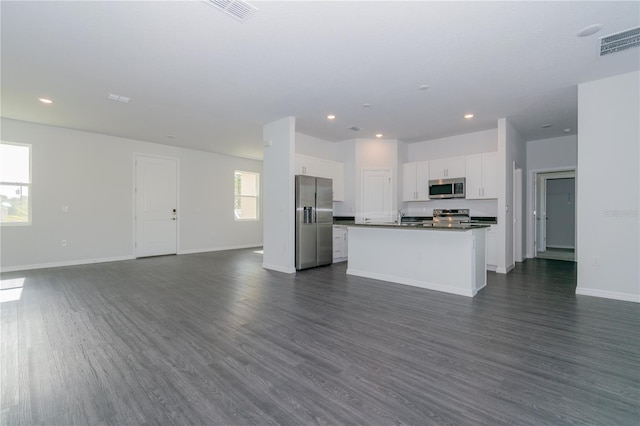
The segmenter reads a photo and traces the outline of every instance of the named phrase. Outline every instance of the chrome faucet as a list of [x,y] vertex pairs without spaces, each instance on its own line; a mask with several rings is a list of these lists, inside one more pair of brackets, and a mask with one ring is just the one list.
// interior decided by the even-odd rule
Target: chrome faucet
[[397,224],[401,224],[402,220],[402,216],[403,218],[405,215],[405,213],[401,210],[403,209],[399,209],[398,211],[397,218]]

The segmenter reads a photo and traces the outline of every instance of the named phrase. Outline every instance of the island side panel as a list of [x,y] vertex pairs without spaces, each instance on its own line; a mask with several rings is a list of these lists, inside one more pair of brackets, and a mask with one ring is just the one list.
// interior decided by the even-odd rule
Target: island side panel
[[474,235],[472,230],[465,231],[419,230],[384,228],[378,227],[349,227],[348,258],[347,274],[372,278],[467,296],[473,296],[476,292],[476,272],[473,264],[477,262],[474,249]]
[[487,279],[486,258],[486,237],[487,229],[476,229],[472,231],[474,240],[474,254],[473,252],[474,259],[475,279],[474,290],[473,294],[475,295],[478,291],[486,286]]

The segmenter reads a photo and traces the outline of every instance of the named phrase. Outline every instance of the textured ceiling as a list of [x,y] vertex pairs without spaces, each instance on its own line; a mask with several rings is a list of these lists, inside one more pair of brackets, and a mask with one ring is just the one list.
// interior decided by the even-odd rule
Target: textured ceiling
[[[143,1],[17,2],[1,1],[1,113],[5,117],[250,158],[262,159],[262,124],[287,116],[296,116],[296,131],[330,141],[370,137],[383,132],[384,137],[411,142],[494,128],[498,118],[508,117],[526,140],[561,136],[565,128],[577,128],[577,84],[640,69],[640,48],[603,58],[597,56],[598,37],[640,25],[640,2],[363,2],[251,2],[260,10],[243,24],[202,1]],[[603,31],[590,37],[576,38],[578,30],[595,23],[603,24]],[[128,104],[106,99],[108,92],[132,98]],[[50,97],[56,102],[48,107],[37,102],[38,97]],[[476,114],[473,120],[462,119],[467,111]],[[329,112],[338,116],[333,122],[325,118]],[[362,129],[356,133],[346,128],[354,125]],[[424,84],[431,86],[425,91],[417,89]]]

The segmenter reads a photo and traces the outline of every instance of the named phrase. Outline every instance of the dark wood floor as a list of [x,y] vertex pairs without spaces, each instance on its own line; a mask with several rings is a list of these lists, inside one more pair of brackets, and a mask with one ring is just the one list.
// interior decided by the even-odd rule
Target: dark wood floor
[[1,425],[103,425],[149,424],[240,425],[381,424],[440,425],[639,425],[640,419],[640,308],[637,304],[575,295],[576,263],[537,259],[524,262],[508,275],[489,274],[488,285],[474,299],[345,275],[345,263],[290,275],[262,270],[261,256],[248,249],[2,274],[3,281],[25,277],[21,300],[1,303]]

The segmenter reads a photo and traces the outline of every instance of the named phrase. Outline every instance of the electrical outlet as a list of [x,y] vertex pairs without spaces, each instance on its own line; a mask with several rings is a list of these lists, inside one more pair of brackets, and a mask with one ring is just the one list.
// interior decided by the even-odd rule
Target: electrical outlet
[[68,205],[63,205],[61,210],[63,211],[61,212],[66,212],[64,213],[68,212]]
[[67,240],[62,240],[61,242],[61,246],[63,247],[67,247]]
[[599,256],[593,256],[592,261],[592,265],[595,266],[600,266],[601,262],[601,260]]

